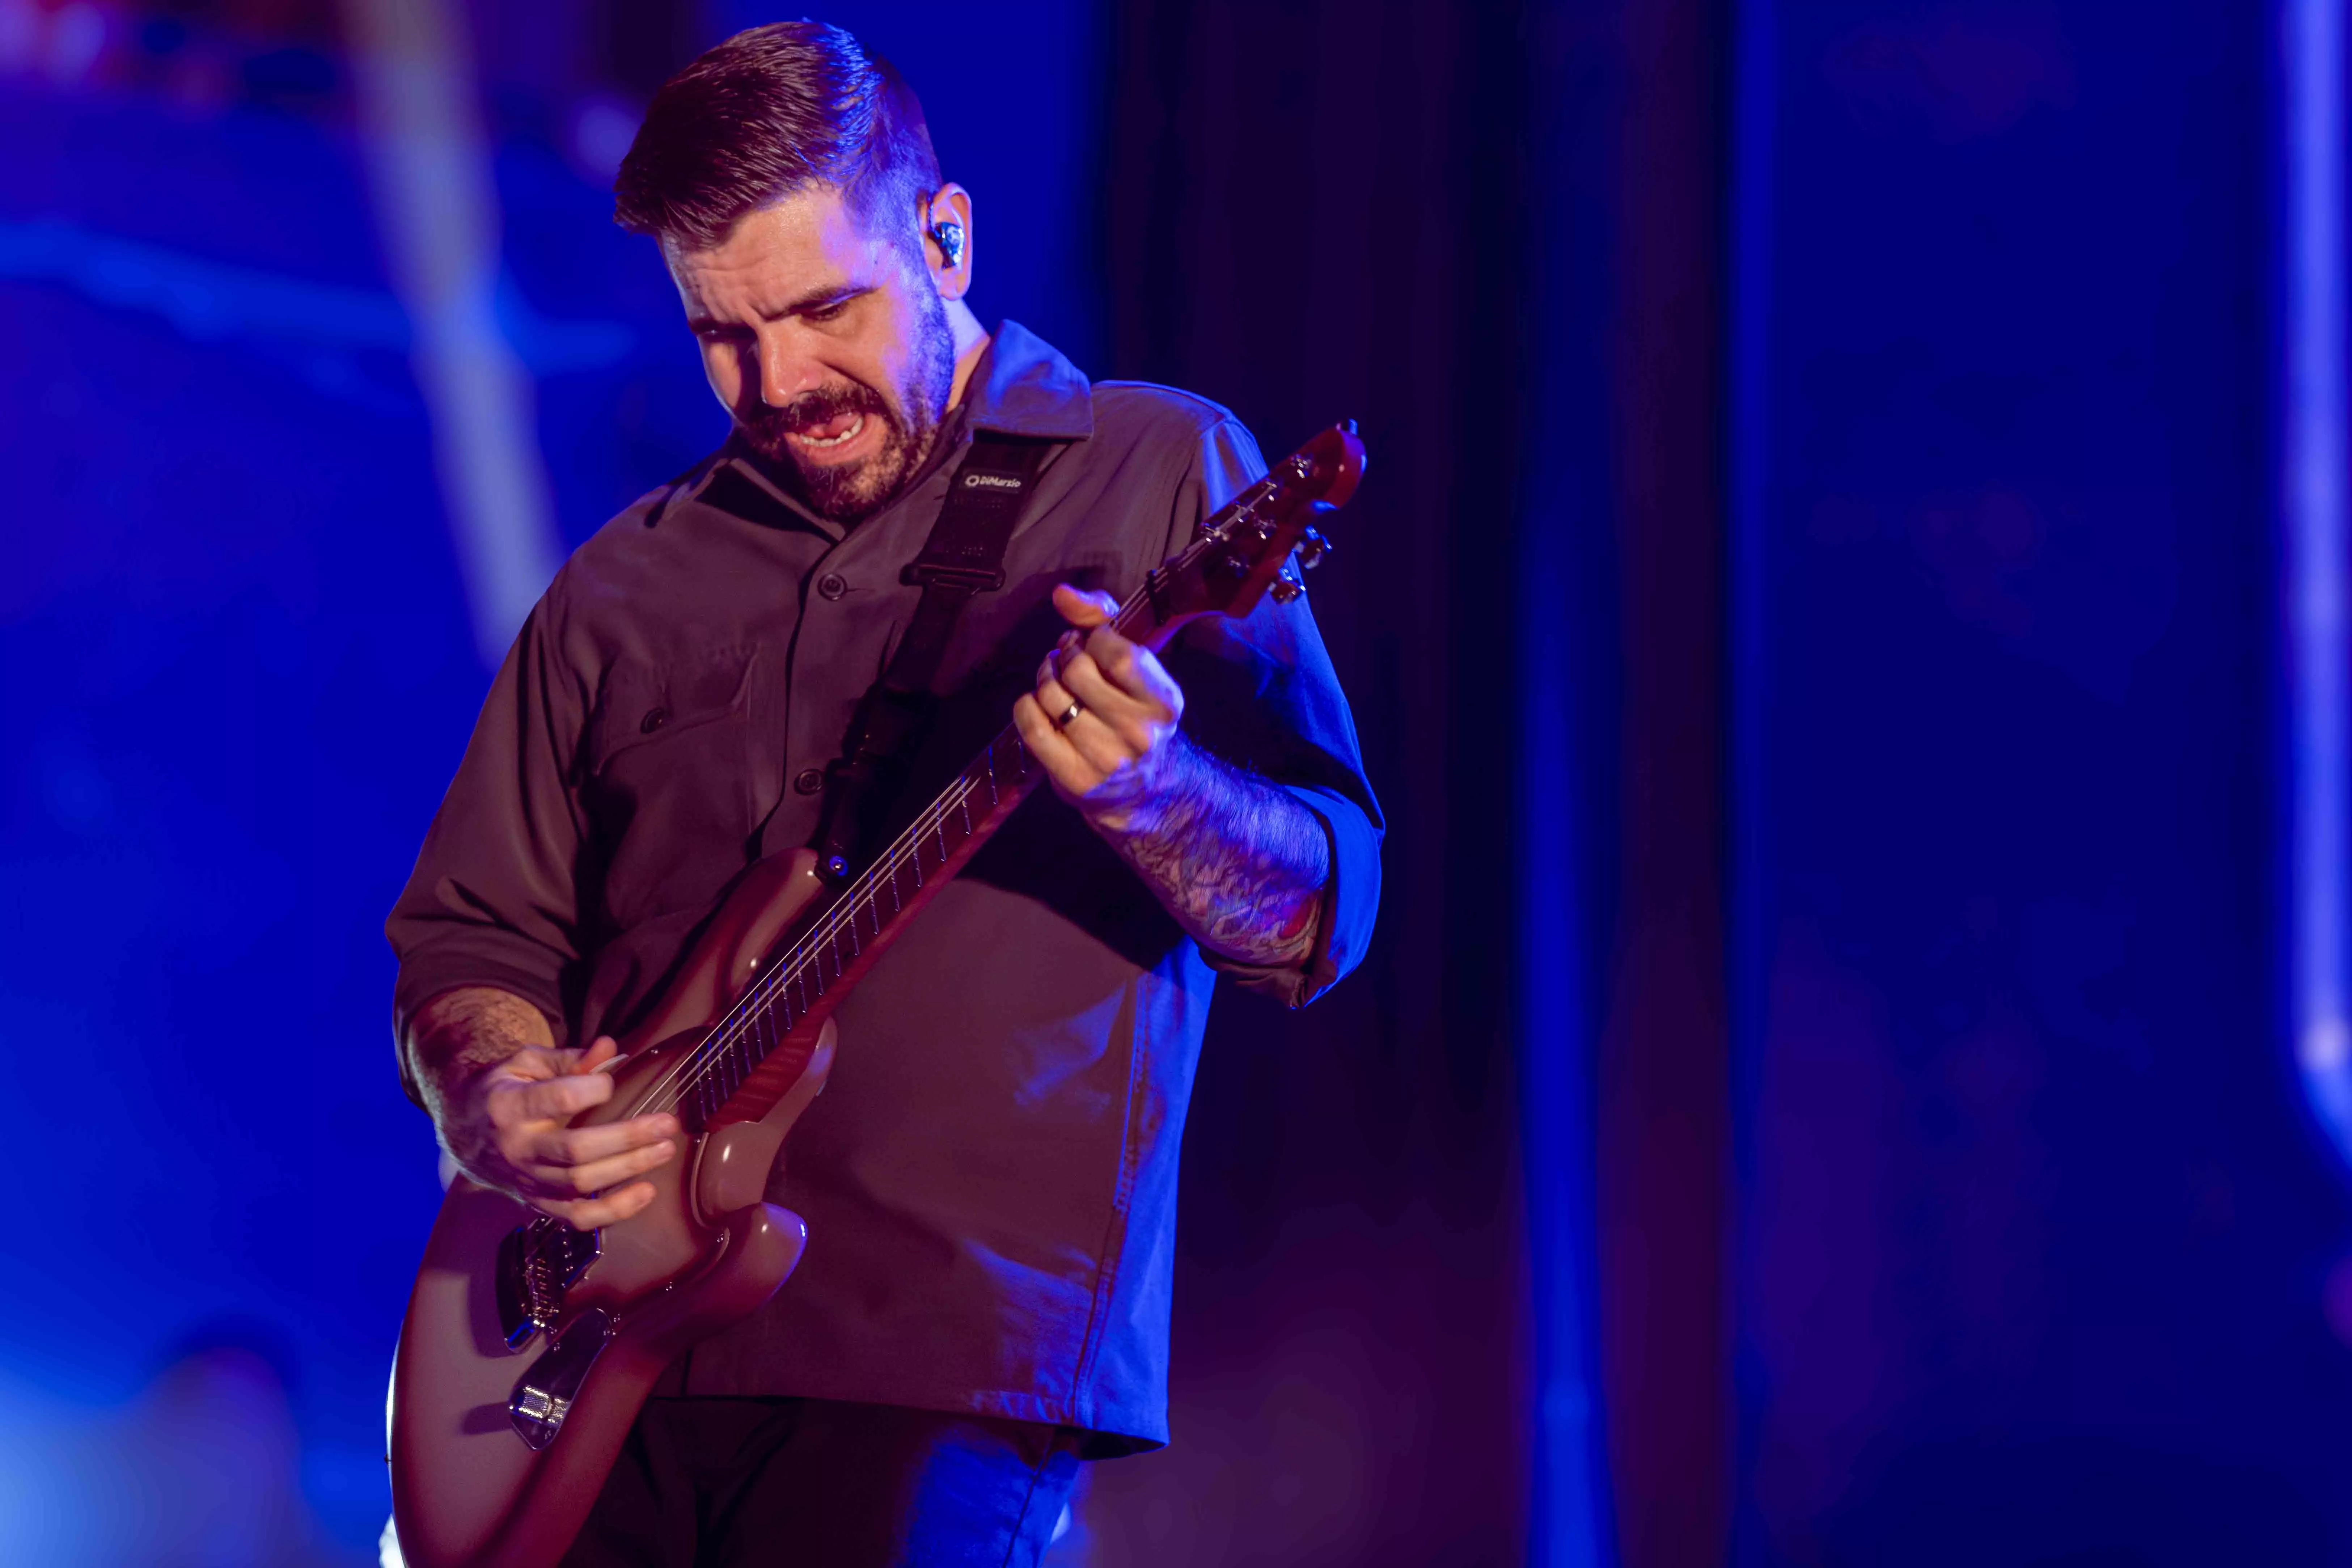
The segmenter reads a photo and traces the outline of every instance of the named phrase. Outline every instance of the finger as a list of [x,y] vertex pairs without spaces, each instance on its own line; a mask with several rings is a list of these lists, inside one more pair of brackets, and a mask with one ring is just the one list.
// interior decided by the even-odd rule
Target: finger
[[656,1195],[652,1184],[640,1182],[591,1199],[565,1200],[548,1198],[533,1199],[533,1206],[582,1230],[591,1230],[628,1218],[644,1210]]
[[566,1054],[551,1047],[526,1047],[511,1054],[491,1068],[489,1077],[492,1086],[508,1081],[536,1081],[551,1079],[565,1071],[564,1058]]
[[1114,685],[1137,698],[1166,707],[1171,717],[1181,715],[1182,691],[1153,651],[1107,628],[1095,631],[1087,637],[1085,652]]
[[[1067,698],[1056,711],[1054,725],[1061,741],[1076,753],[1097,782],[1135,764],[1149,743],[1148,740],[1131,743],[1126,730],[1130,726],[1115,725],[1081,700],[1078,712],[1066,723],[1060,722],[1059,714],[1068,707]],[[1081,794],[1094,787],[1089,784],[1082,787]],[[1131,709],[1131,702],[1117,699]]]
[[677,1153],[677,1144],[665,1141],[581,1165],[566,1167],[544,1167],[526,1173],[540,1189],[568,1196],[594,1194],[618,1186],[668,1163]]
[[637,1117],[626,1121],[583,1127],[547,1128],[521,1136],[520,1148],[525,1158],[536,1163],[557,1167],[581,1166],[665,1142],[674,1143],[683,1136],[676,1118],[664,1114]]
[[596,1071],[618,1054],[617,1043],[610,1036],[599,1036],[587,1051],[577,1058],[571,1070],[576,1073],[585,1073]]
[[1067,663],[1061,682],[1084,710],[1118,732],[1138,752],[1150,747],[1157,729],[1172,721],[1172,711],[1154,699],[1129,691],[1112,681],[1089,655],[1082,654]]
[[[1124,732],[1128,729],[1142,733],[1131,700],[1118,698],[1123,709],[1130,710],[1122,714],[1123,727],[1116,727],[1090,712],[1087,703],[1058,681],[1050,679],[1042,683],[1035,696],[1040,709],[1066,744],[1091,769],[1103,776],[1132,763],[1149,742],[1148,737],[1130,746]],[[1092,679],[1097,689],[1108,690],[1097,675]],[[1071,784],[1081,793],[1094,786]],[[1074,701],[1079,710],[1070,712]]]
[[1083,648],[1085,634],[1076,629],[1065,631],[1040,663],[1036,679],[1041,681],[1057,675],[1066,660]]
[[507,1086],[490,1096],[489,1110],[493,1124],[504,1128],[536,1121],[566,1121],[579,1112],[610,1099],[614,1085],[608,1074],[568,1075],[518,1086]]
[[1024,694],[1014,703],[1013,721],[1024,745],[1040,763],[1059,791],[1071,795],[1085,795],[1102,782],[1102,776],[1090,766],[1046,715],[1034,694]]
[[1043,675],[1036,684],[1034,698],[1042,712],[1057,722],[1076,698],[1055,674],[1049,672]]
[[1109,622],[1118,613],[1118,602],[1109,595],[1097,591],[1086,591],[1064,583],[1054,589],[1052,598],[1056,611],[1074,626],[1081,627],[1094,627]]

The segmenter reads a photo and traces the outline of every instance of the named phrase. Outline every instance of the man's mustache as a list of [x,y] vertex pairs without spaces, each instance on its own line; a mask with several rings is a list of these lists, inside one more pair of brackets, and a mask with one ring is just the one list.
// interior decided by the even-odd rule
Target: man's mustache
[[813,389],[778,408],[761,404],[750,424],[756,434],[779,439],[792,431],[815,426],[850,414],[866,414],[893,419],[887,404],[872,389],[852,382]]

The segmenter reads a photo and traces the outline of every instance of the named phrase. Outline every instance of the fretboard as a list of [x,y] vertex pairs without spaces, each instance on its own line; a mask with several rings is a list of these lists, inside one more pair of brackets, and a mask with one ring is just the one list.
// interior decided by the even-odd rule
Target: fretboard
[[[807,1048],[806,1024],[827,1014],[927,901],[953,877],[1045,775],[1013,726],[1008,726],[782,950],[772,957],[727,1016],[676,1069],[660,1106],[674,1109],[690,1132],[764,1110],[774,1090],[730,1106],[757,1071],[801,1029],[800,1045]],[[1110,623],[1119,635],[1157,649],[1174,630],[1176,619],[1160,603],[1160,589],[1181,574],[1202,568],[1229,521],[1249,521],[1276,483],[1271,475],[1245,489],[1200,529],[1193,543],[1148,576]]]
[[1008,726],[864,870],[831,900],[799,937],[772,959],[731,1011],[697,1049],[675,1092],[677,1110],[690,1132],[707,1127],[796,1026],[837,1004],[839,994],[874,962],[922,905],[957,872],[1045,774],[1013,727]]

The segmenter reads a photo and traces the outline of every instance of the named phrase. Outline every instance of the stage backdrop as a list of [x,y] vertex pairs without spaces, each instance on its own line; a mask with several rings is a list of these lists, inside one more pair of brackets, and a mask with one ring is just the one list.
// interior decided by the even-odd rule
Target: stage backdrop
[[[1738,324],[1735,781],[1740,1562],[1804,1563],[2342,1562],[2352,1548],[2352,1351],[2328,1323],[2326,1283],[2352,1239],[2342,1168],[2304,1108],[2278,1005],[2288,929],[2271,847],[2288,753],[2272,696],[2283,626],[2272,517],[2274,140],[2284,13],[2341,6],[1848,4],[1742,5],[1736,89]],[[2306,64],[2341,84],[2341,54]]]

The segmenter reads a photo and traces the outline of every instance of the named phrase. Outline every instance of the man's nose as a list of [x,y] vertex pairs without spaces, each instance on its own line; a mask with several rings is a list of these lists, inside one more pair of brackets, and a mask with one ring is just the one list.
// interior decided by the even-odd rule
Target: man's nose
[[824,383],[824,367],[792,340],[792,334],[781,331],[762,334],[759,347],[759,384],[762,402],[772,408],[782,408],[800,395]]

